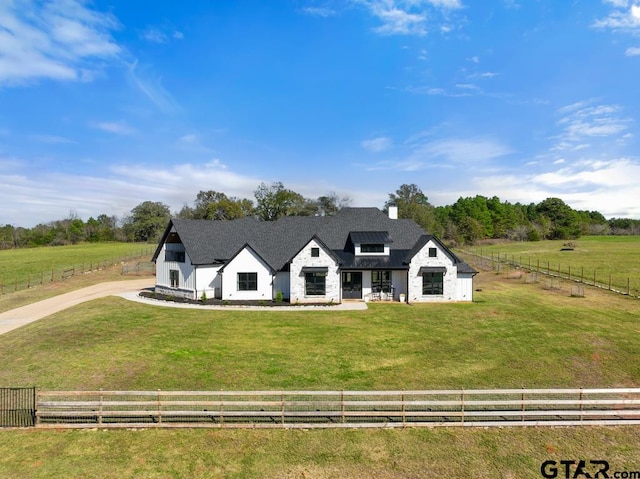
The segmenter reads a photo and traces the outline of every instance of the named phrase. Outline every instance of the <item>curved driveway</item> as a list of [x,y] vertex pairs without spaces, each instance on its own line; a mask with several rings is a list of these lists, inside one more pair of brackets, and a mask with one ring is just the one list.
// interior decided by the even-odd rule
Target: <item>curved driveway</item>
[[8,311],[0,313],[0,334],[2,334],[81,303],[108,296],[140,291],[145,288],[154,286],[154,278],[145,278],[133,280],[106,282],[69,292]]
[[[210,309],[222,309],[239,308],[245,310],[265,310],[265,307],[217,306],[207,306],[177,303],[170,303],[144,298],[137,295],[140,290],[154,287],[154,278],[139,279],[123,281],[105,282],[66,293],[5,312],[0,314],[0,334],[2,334],[81,303],[107,296],[116,295],[131,300],[163,307]],[[338,305],[328,306],[298,306],[295,310],[359,310],[368,309],[365,302],[346,302]],[[278,310],[285,311],[293,311],[292,306],[285,307],[268,307],[267,310],[272,311]]]

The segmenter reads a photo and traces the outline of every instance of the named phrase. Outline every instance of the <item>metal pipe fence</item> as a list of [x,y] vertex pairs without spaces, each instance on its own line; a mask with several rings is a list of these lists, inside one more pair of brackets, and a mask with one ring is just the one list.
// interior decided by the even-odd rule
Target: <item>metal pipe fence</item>
[[489,255],[482,252],[462,250],[463,254],[472,257],[475,264],[479,267],[492,270],[501,273],[512,274],[516,272],[526,271],[551,278],[567,280],[577,284],[592,286],[635,298],[640,298],[640,280],[636,278],[616,276],[610,273],[604,273],[596,269],[590,270],[580,267],[573,266],[569,263],[554,263],[538,259],[529,258],[524,262],[521,255],[517,261],[515,254],[503,254],[496,252]]

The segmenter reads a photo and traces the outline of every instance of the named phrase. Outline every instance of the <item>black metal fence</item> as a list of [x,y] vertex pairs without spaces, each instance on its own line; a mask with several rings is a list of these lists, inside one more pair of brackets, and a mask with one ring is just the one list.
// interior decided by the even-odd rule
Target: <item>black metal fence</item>
[[35,426],[36,410],[36,391],[34,387],[29,388],[0,388],[0,427],[31,427]]

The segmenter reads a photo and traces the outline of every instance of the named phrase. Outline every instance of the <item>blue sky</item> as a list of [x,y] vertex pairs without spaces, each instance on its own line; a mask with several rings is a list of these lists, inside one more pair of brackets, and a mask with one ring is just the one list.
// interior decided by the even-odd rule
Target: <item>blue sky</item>
[[142,200],[163,201],[175,211],[192,202],[199,190],[219,190],[231,196],[251,198],[260,182],[282,181],[286,187],[312,198],[332,192],[350,197],[354,206],[380,206],[403,183],[416,183],[435,205],[453,204],[460,196],[495,195],[506,201],[528,203],[559,196],[575,209],[598,210],[608,217],[640,217],[640,0],[405,0],[157,1],[0,0],[0,224],[28,226],[77,214],[83,219],[103,213],[124,216]]

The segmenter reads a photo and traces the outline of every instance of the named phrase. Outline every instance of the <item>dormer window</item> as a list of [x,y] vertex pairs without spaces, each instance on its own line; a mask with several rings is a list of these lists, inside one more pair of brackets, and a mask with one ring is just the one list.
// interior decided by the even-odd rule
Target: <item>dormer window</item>
[[368,231],[366,232],[351,232],[349,236],[350,243],[353,245],[353,250],[355,255],[389,255],[392,240],[388,232],[384,231]]
[[383,244],[369,243],[371,244],[361,244],[360,247],[360,251],[362,254],[371,253],[384,253],[385,249],[385,245]]

